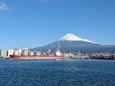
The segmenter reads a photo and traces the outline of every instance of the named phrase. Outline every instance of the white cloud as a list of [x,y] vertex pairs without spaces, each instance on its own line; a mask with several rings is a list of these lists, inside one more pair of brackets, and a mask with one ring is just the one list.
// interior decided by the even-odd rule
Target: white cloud
[[8,9],[8,6],[4,3],[6,2],[0,2],[0,10],[4,10]]

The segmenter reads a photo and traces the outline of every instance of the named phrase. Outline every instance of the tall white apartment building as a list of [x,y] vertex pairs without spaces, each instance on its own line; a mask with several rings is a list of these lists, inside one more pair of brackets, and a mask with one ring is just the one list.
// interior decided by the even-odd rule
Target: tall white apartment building
[[0,50],[0,57],[5,58],[7,57],[7,50]]

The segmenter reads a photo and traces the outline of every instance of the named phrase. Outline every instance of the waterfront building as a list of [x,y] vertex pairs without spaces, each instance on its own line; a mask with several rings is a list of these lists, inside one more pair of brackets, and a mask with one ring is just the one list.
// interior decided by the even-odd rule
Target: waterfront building
[[7,50],[0,50],[0,57],[2,58],[6,58],[7,56]]

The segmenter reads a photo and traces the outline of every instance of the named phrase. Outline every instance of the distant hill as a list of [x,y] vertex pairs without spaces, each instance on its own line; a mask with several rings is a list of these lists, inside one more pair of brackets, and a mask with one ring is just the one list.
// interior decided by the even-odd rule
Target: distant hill
[[97,44],[89,40],[78,37],[72,34],[69,33],[67,34],[63,37],[56,41],[52,43],[41,47],[34,48],[31,50],[41,51],[45,52],[49,49],[53,50],[52,51],[52,52],[56,51],[56,50],[58,46],[58,41],[60,43],[61,51],[62,52],[79,52],[77,51],[82,52],[115,52],[115,46],[113,45],[103,45]]

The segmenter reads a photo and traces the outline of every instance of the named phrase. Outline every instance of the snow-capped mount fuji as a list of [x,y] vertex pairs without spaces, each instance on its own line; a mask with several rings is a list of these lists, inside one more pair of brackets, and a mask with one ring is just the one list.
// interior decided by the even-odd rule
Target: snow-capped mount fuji
[[89,40],[85,39],[84,39],[74,35],[74,34],[69,33],[67,34],[58,40],[59,41],[82,41],[86,42],[95,43]]
[[56,41],[52,43],[41,47],[33,48],[32,50],[40,51],[45,52],[49,49],[53,51],[51,52],[55,52],[58,47],[58,43],[60,43],[61,51],[62,52],[71,52],[69,51],[74,52],[79,52],[77,51],[84,52],[115,52],[115,46],[109,45],[103,45],[97,44],[87,39],[84,39],[76,36],[70,33],[67,34],[61,38]]

